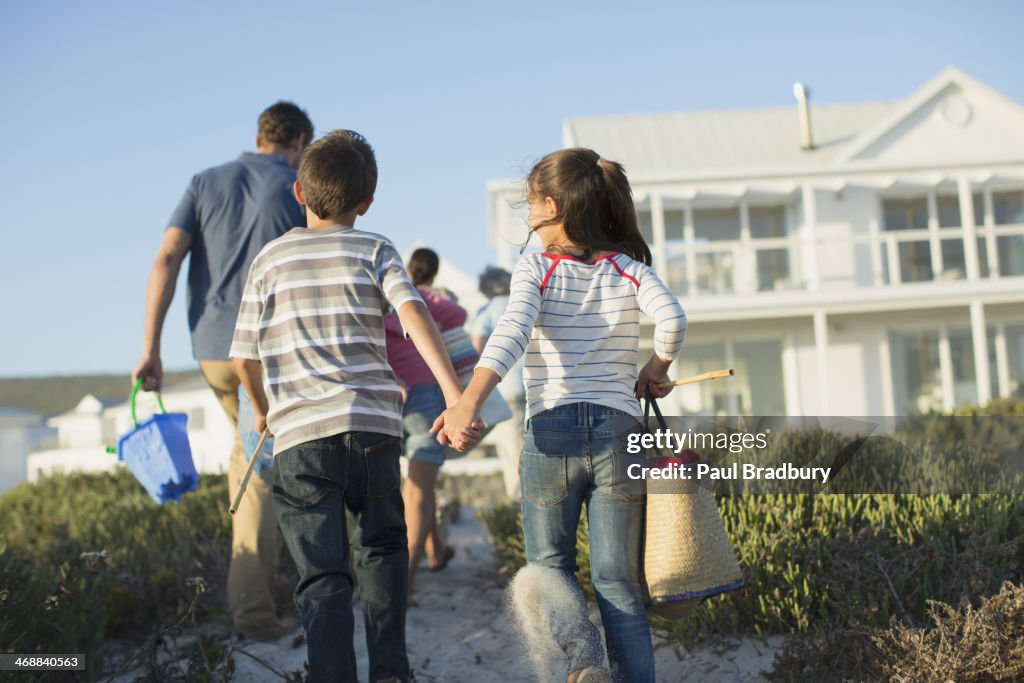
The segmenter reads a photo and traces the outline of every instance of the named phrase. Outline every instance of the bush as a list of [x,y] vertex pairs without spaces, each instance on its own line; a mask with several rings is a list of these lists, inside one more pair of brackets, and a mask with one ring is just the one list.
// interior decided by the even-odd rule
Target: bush
[[[1024,403],[997,402],[984,410],[965,408],[959,416],[930,415],[909,420],[891,437],[870,438],[848,461],[832,490],[870,492],[857,495],[812,495],[801,493],[745,493],[718,496],[719,512],[748,579],[745,589],[712,600],[687,621],[669,628],[687,638],[726,632],[785,633],[841,619],[884,627],[893,615],[912,624],[926,618],[929,599],[958,603],[963,595],[975,597],[993,593],[1006,578],[1018,581],[1024,543],[1024,498],[1020,467],[1024,456]],[[773,435],[768,448],[758,452],[759,464],[777,461],[823,464],[843,451],[850,439],[821,428],[804,430],[783,429]],[[503,561],[511,568],[523,563],[518,518],[496,509],[484,517]],[[1006,494],[888,495],[897,491],[992,490],[998,483]],[[702,455],[721,464],[738,455],[711,451]],[[585,524],[581,524],[581,542],[586,538]]]
[[888,630],[848,628],[790,639],[777,657],[769,680],[781,682],[871,680],[943,682],[950,681],[1018,681],[1024,679],[1024,588],[1007,582],[998,594],[983,601],[977,609],[967,603],[958,609],[940,601],[931,601],[928,612],[932,627],[916,629],[898,621]]
[[223,584],[229,557],[230,529],[225,477],[203,477],[198,491],[184,496],[179,504],[156,505],[127,471],[121,468],[112,473],[57,475],[17,487],[0,498],[0,606],[0,651],[26,653],[85,653],[91,679],[101,672],[100,644],[108,638],[136,639],[181,618],[196,595],[194,576],[219,589],[206,592],[196,606],[195,619],[207,618],[225,613]]
[[[770,634],[834,628],[836,624],[885,627],[893,616],[917,623],[926,618],[930,599],[958,603],[962,596],[990,595],[1006,580],[1021,581],[1020,569],[1024,564],[1024,494],[1013,497],[984,495],[967,496],[817,495],[753,494],[718,498],[719,510],[747,581],[742,589],[708,600],[686,620],[678,622],[654,621],[657,627],[685,641],[701,640],[713,635],[752,633]],[[514,571],[526,563],[518,517],[511,508],[498,508],[480,513],[506,570]],[[589,585],[586,518],[581,519],[578,542],[581,584]]]

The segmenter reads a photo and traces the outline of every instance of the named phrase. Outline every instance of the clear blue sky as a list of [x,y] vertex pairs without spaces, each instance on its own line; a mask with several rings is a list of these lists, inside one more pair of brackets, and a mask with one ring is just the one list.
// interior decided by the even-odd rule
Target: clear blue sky
[[[1020,103],[1024,101],[1024,4],[1017,2],[707,2],[424,3],[412,2],[50,2],[5,3],[0,11],[0,126],[2,133],[0,282],[4,296],[0,376],[129,371],[140,351],[145,281],[165,223],[192,174],[251,148],[258,112],[277,99],[292,99],[308,110],[319,132],[343,126],[361,131],[377,149],[381,176],[377,199],[363,226],[392,236],[400,249],[421,239],[473,274],[495,258],[486,241],[486,180],[522,176],[534,159],[560,146],[562,120],[571,116],[791,105],[793,81],[810,83],[814,103],[902,99],[947,65],[957,66]],[[192,368],[181,284],[163,334],[165,368]]]

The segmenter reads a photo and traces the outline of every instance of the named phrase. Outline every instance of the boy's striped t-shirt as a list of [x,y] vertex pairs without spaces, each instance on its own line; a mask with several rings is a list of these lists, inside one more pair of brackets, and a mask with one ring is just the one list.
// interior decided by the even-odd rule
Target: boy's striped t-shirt
[[527,399],[527,417],[557,406],[578,402],[589,402],[619,409],[633,415],[642,414],[634,392],[637,379],[640,318],[641,311],[655,321],[654,352],[663,360],[674,361],[684,341],[687,322],[683,308],[650,267],[619,252],[587,263],[571,257],[544,253],[521,258],[513,274],[509,304],[484,349],[478,367],[491,369],[502,377],[525,353],[524,380]]
[[409,301],[421,301],[393,244],[383,236],[342,226],[323,229],[295,229],[268,243],[253,261],[245,287],[230,354],[234,358],[258,360],[263,364],[263,381],[269,400],[268,427],[275,437],[274,453],[311,440],[355,430],[402,436],[402,406],[400,389],[386,356],[383,315]]

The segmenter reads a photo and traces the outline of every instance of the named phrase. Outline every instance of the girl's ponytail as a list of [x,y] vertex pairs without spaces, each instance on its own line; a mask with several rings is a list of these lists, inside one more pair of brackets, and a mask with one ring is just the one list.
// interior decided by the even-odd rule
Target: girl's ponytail
[[529,196],[554,198],[560,207],[559,214],[547,220],[552,223],[561,223],[567,237],[575,244],[583,247],[584,253],[579,256],[585,260],[591,260],[595,251],[620,251],[650,266],[652,259],[650,250],[640,233],[630,187],[623,168],[619,163],[603,159],[595,151],[584,148],[571,148],[557,151],[547,155],[536,164],[527,178],[527,191]]
[[639,229],[636,213],[629,184],[622,165],[616,162],[598,158],[598,164],[602,171],[607,194],[608,216],[609,220],[605,227],[608,241],[619,245],[620,250],[635,260],[640,261],[650,266],[652,262],[651,252]]

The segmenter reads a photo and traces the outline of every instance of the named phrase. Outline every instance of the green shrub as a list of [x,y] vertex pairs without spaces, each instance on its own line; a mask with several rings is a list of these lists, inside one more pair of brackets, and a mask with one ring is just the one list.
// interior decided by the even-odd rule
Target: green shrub
[[[197,593],[188,580],[201,576],[212,587],[222,588],[229,554],[230,525],[224,476],[203,477],[198,491],[184,496],[179,504],[156,505],[127,471],[120,468],[113,473],[57,475],[17,487],[0,498],[0,613],[0,651],[27,653],[85,653],[91,679],[100,673],[99,644],[110,638],[136,639],[182,617]],[[207,591],[197,605],[196,618],[206,618],[224,613],[224,589]]]
[[[832,627],[836,623],[886,627],[893,616],[918,624],[926,618],[929,599],[957,603],[963,595],[977,597],[992,594],[1004,580],[1015,578],[1024,560],[1024,494],[1013,497],[984,495],[967,496],[815,495],[755,494],[719,497],[719,510],[748,582],[743,588],[705,602],[689,619],[679,622],[656,621],[656,626],[689,642],[717,634],[773,634]],[[498,508],[480,513],[506,570],[515,571],[525,563],[519,518],[511,508]],[[579,557],[581,584],[589,585],[585,516],[580,522]]]

